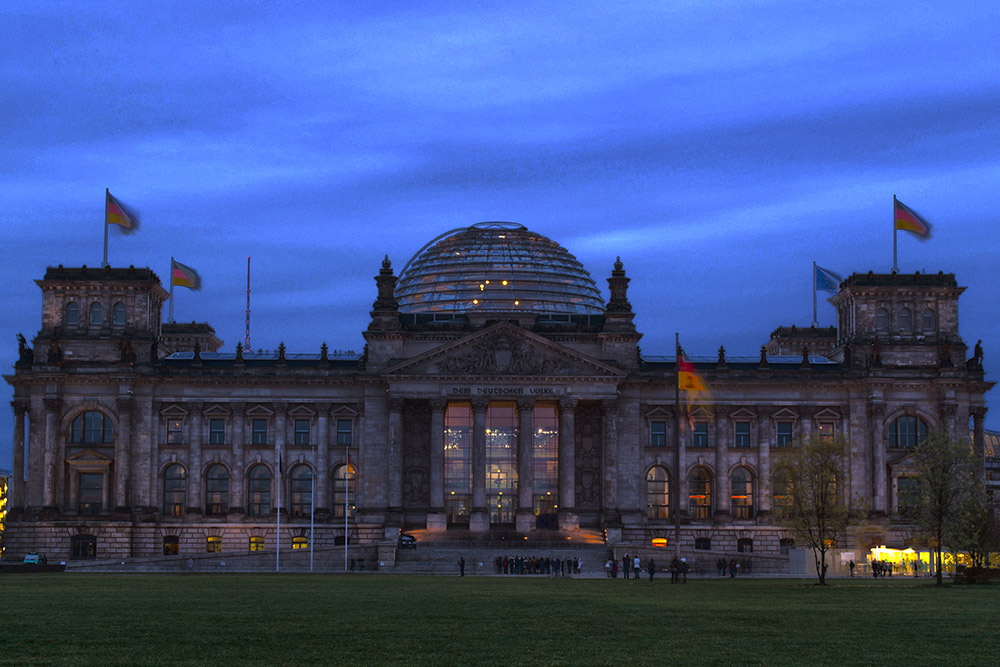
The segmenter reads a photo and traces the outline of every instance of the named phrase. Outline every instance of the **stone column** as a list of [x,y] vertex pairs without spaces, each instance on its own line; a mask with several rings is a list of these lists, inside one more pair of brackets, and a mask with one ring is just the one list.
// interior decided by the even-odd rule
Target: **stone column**
[[715,469],[712,492],[714,509],[714,517],[719,521],[728,521],[731,517],[731,493],[729,471],[729,449],[732,426],[729,416],[730,412],[727,408],[718,407],[716,413],[716,422],[715,427],[716,441],[714,465]]
[[673,426],[679,430],[678,437],[679,446],[677,454],[677,468],[671,478],[671,483],[677,485],[677,491],[678,509],[682,521],[687,519],[690,515],[690,495],[687,472],[688,464],[687,449],[692,441],[692,434],[683,413]]
[[447,518],[444,507],[444,419],[447,406],[447,400],[443,398],[431,398],[429,404],[431,409],[430,442],[430,511],[427,518],[427,529],[433,531],[444,531],[447,527]]
[[578,528],[578,519],[575,513],[575,409],[578,401],[574,398],[565,398],[560,400],[559,466],[559,505],[558,514],[559,526],[561,530],[572,530]]
[[[246,435],[246,418],[245,414],[246,404],[241,402],[231,404],[232,414],[232,465],[230,471],[230,484],[229,488],[230,510],[234,510],[238,514],[245,513],[244,492],[245,453]],[[203,507],[203,499],[199,497],[196,501],[199,507]],[[204,473],[202,469],[194,472],[200,476]]]
[[770,449],[776,435],[776,427],[772,417],[773,411],[769,409],[759,409],[758,428],[758,477],[755,484],[756,497],[755,502],[758,514],[770,514],[772,507],[771,482],[771,460]]
[[404,399],[396,397],[389,397],[389,408],[388,425],[389,429],[388,446],[388,486],[387,491],[388,511],[393,512],[402,512],[403,437],[403,419]]
[[23,399],[16,399],[11,402],[15,417],[13,432],[13,444],[12,475],[9,490],[9,510],[16,510],[24,509],[24,501],[25,460],[24,456],[25,448],[25,420],[30,406],[28,401]]
[[129,491],[130,487],[130,462],[132,427],[132,411],[134,402],[131,396],[118,396],[116,403],[118,418],[118,433],[115,439],[114,456],[114,509],[126,512],[130,505]]
[[330,443],[330,411],[332,406],[327,403],[322,403],[317,406],[318,413],[317,422],[317,438],[314,462],[315,466],[314,475],[314,483],[315,495],[313,499],[315,512],[329,512],[329,472],[328,455]]
[[274,483],[272,487],[275,500],[275,508],[280,507],[280,512],[288,516],[285,488],[285,478],[288,466],[286,447],[287,413],[288,403],[276,403],[274,407],[275,411],[275,453],[274,470],[276,471]]
[[45,412],[45,439],[43,477],[43,505],[48,508],[56,508],[59,504],[57,500],[56,477],[56,465],[57,455],[61,449],[58,442],[59,414],[61,402],[59,396],[46,396],[44,400]]
[[615,398],[602,401],[602,445],[603,458],[602,463],[604,480],[603,489],[603,506],[606,524],[610,513],[617,514],[618,509],[618,453],[617,430],[618,402]]
[[872,459],[873,501],[872,512],[876,514],[886,514],[888,510],[887,503],[887,488],[886,447],[882,437],[883,424],[886,408],[884,403],[871,401],[868,405],[868,416],[869,422]]
[[199,473],[203,468],[201,433],[203,403],[194,403],[189,406],[191,410],[191,420],[188,431],[188,441],[190,469],[187,479],[187,506],[196,506],[200,504],[199,500],[202,496],[203,482],[203,474]]
[[480,532],[488,530],[489,524],[489,517],[486,504],[486,415],[489,402],[486,398],[476,397],[472,399],[473,421],[473,459],[472,463],[473,505],[470,517],[470,530]]
[[518,476],[518,507],[516,515],[516,528],[519,533],[526,533],[534,530],[536,526],[533,502],[533,493],[534,463],[533,456],[534,434],[533,421],[534,399],[518,399],[517,406],[519,419],[517,464]]

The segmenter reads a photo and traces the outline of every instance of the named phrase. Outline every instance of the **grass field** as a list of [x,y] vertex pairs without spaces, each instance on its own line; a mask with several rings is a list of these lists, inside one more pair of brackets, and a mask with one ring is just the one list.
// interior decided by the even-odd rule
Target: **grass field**
[[832,665],[857,664],[885,665],[924,664],[996,665],[999,645],[995,632],[1000,585],[936,586],[925,580],[834,580],[829,587],[816,587],[812,580],[767,579],[693,580],[686,585],[640,580],[322,575],[49,575],[6,575],[0,578],[0,595],[6,607],[1,663],[22,665],[133,664],[293,665],[298,664],[515,665],[531,664]]

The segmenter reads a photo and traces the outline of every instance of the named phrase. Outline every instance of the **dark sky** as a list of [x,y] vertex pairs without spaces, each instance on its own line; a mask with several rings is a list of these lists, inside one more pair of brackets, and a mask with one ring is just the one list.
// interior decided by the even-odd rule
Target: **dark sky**
[[[961,300],[961,334],[970,346],[983,338],[988,378],[994,378],[1000,338],[994,292],[1000,167],[1000,66],[996,38],[1000,7],[996,2],[774,2],[488,3],[465,2],[307,3],[7,3],[0,14],[0,221],[7,241],[0,269],[0,334],[7,342],[7,369],[16,357],[16,333],[32,337],[40,327],[40,292],[33,283],[51,264],[99,266],[102,257],[104,188],[141,212],[143,228],[127,238],[112,229],[109,258],[113,266],[150,266],[166,281],[171,256],[201,272],[203,291],[175,290],[175,319],[209,321],[231,351],[244,335],[246,257],[253,256],[252,346],[273,349],[283,340],[291,352],[360,348],[383,254],[399,269],[424,243],[443,231],[490,219],[516,221],[557,241],[580,259],[606,296],[606,280],[619,254],[632,281],[630,293],[646,354],[670,354],[675,330],[691,354],[755,354],[778,325],[811,324],[811,262],[843,274],[892,269],[892,196],[896,195],[935,224],[930,241],[899,233],[900,271],[953,272],[968,289]],[[12,413],[0,411],[0,468],[9,465]],[[833,308],[820,295],[819,323],[834,325]],[[1000,429],[1000,409],[987,417],[988,426]]]

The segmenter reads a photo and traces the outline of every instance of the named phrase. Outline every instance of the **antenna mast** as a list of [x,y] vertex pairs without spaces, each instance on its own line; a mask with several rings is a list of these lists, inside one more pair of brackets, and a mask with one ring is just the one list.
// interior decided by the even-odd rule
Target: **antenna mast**
[[247,262],[247,277],[246,300],[246,328],[244,344],[244,349],[248,354],[250,351],[250,275],[250,258],[248,255]]

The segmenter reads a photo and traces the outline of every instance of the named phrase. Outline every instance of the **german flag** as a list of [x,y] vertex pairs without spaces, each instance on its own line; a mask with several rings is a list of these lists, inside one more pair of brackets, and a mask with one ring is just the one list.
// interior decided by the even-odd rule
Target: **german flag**
[[106,189],[106,224],[112,224],[120,226],[126,231],[133,231],[138,228],[138,217],[135,212],[128,208],[119,201]]
[[931,225],[923,218],[913,210],[894,197],[894,229],[908,231],[925,240],[931,237]]

